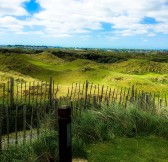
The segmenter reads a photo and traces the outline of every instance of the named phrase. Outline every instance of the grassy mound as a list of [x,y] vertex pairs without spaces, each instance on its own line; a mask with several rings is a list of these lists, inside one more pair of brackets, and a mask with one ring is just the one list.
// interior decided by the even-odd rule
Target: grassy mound
[[12,70],[17,71],[23,74],[27,75],[31,74],[34,75],[42,71],[41,70],[39,67],[29,63],[29,62],[24,59],[22,55],[14,54],[10,54],[8,55],[0,55],[0,64],[4,66],[5,68],[5,70]]
[[[137,89],[145,91],[158,93],[159,92],[164,93],[168,93],[168,63],[164,62],[156,62],[148,58],[150,56],[144,56],[139,58],[131,59],[126,55],[123,54],[122,56],[128,57],[127,61],[122,60],[122,62],[108,63],[99,63],[94,60],[86,58],[81,59],[79,55],[71,53],[74,59],[64,59],[64,57],[57,57],[61,54],[58,52],[58,56],[53,54],[49,51],[43,51],[42,53],[34,54],[0,54],[0,72],[3,73],[9,74],[13,73],[18,74],[25,76],[25,80],[27,80],[26,75],[29,78],[35,78],[39,80],[43,80],[48,81],[50,76],[52,76],[56,83],[65,86],[72,84],[74,82],[84,82],[86,79],[93,83],[112,87],[112,88],[121,87],[129,87],[134,84]],[[93,57],[94,55],[90,55]]]
[[150,73],[164,74],[168,74],[168,64],[166,63],[150,61],[150,60],[133,59],[130,59],[130,60],[119,63],[112,64],[111,69],[111,70],[122,73],[131,74],[141,74],[139,75]]
[[[25,55],[19,54],[21,55],[15,54],[8,54],[2,55],[1,53],[0,58],[0,71],[5,72],[12,72],[10,71],[21,73],[21,74],[33,77],[33,78],[42,79],[45,77],[48,79],[48,77],[53,75],[53,72],[49,69],[45,69],[41,67],[40,66],[30,62]],[[48,75],[45,76],[45,74],[46,74]],[[44,74],[44,77],[41,76],[43,76]]]
[[38,61],[44,63],[44,64],[48,64],[55,65],[60,64],[66,61],[64,61],[64,60],[56,56],[55,56],[48,52],[42,52],[44,53],[36,54],[29,55],[25,55],[23,56],[27,57],[28,61],[34,63]]

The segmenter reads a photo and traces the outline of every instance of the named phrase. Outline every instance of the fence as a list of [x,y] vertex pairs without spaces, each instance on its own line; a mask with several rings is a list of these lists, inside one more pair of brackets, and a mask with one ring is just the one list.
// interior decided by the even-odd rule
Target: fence
[[55,86],[54,82],[51,77],[49,82],[32,82],[26,83],[28,82],[22,82],[15,80],[15,82],[13,78],[11,78],[5,83],[0,84],[0,95],[1,99],[0,101],[3,105],[5,104],[10,105],[11,108],[14,103],[18,104],[22,103],[26,103],[30,104],[36,102],[36,101],[42,103],[40,102],[44,102],[49,101],[51,106],[52,99],[57,97],[56,96],[58,91],[58,84],[55,88]]
[[[113,103],[118,103],[127,107],[127,104],[130,103],[141,102],[141,108],[143,104],[147,106],[152,101],[154,106],[158,108],[162,108],[167,107],[167,94],[154,94],[148,93],[141,91],[139,91],[133,86],[129,88],[119,88],[113,89],[110,87],[105,87],[104,85],[100,86],[99,84],[96,85],[87,81],[82,83],[72,83],[71,87],[66,86],[66,87],[54,84],[54,81],[50,77],[49,82],[45,81],[37,82],[22,82],[11,78],[5,83],[0,84],[0,105],[10,105],[11,108],[15,104],[33,104],[38,105],[36,104],[48,103],[51,107],[53,99],[59,99],[60,103],[63,101],[68,103],[71,101],[75,101],[80,102],[80,100],[84,100],[84,107],[86,108],[88,104],[92,103],[95,104],[100,104],[104,102],[108,104]],[[63,94],[61,92],[64,90]]]
[[141,109],[151,111],[149,112],[155,113],[162,109],[167,109],[167,95],[154,94],[138,91],[134,86],[134,85],[130,88],[119,88],[113,89],[109,87],[101,86],[99,84],[95,85],[87,81],[82,83],[73,83],[71,87],[67,87],[65,95],[61,95],[61,92],[64,87],[55,84],[51,77],[48,82],[33,82],[31,83],[21,82],[12,78],[11,78],[5,83],[0,84],[0,148],[8,148],[11,143],[16,144],[21,143],[25,144],[27,140],[28,141],[32,142],[34,139],[39,137],[40,133],[46,131],[47,127],[42,126],[48,115],[53,115],[53,118],[57,119],[57,115],[56,113],[59,106],[64,104],[69,105],[72,109],[72,115],[75,115],[86,109],[92,107],[96,109],[101,109],[103,104],[108,107],[112,104],[118,104],[123,107],[126,108],[131,104]]

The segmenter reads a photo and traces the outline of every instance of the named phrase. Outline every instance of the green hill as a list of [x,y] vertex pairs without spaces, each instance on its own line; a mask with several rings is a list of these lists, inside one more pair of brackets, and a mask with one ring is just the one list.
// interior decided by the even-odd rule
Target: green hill
[[[62,85],[69,85],[74,82],[82,82],[88,80],[95,83],[95,84],[106,85],[113,87],[130,87],[133,83],[138,89],[153,92],[160,92],[168,93],[168,64],[164,61],[159,62],[153,61],[149,57],[143,56],[137,56],[133,59],[127,56],[126,60],[123,55],[119,57],[123,59],[113,63],[98,63],[97,60],[87,58],[83,59],[81,58],[80,54],[75,54],[76,57],[71,58],[67,57],[64,60],[64,57],[57,57],[60,55],[54,55],[49,51],[43,51],[40,53],[34,54],[14,53],[0,54],[0,78],[11,75],[16,78],[21,77],[28,81],[32,79],[44,80],[48,80],[51,75],[57,84],[58,83]],[[113,56],[114,61],[115,56]]]
[[168,63],[159,62],[149,61],[151,60],[134,59],[129,59],[128,61],[124,61],[119,63],[115,63],[111,65],[111,70],[116,71],[121,73],[132,74],[141,74],[139,75],[151,73],[162,74],[168,74]]

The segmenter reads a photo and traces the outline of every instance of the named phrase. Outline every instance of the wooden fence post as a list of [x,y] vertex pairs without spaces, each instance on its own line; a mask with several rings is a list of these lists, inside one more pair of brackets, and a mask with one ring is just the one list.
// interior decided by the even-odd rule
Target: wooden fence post
[[134,101],[135,94],[134,85],[132,85],[132,88],[130,101],[132,104]]
[[0,106],[0,152],[2,149],[2,108],[4,108]]
[[124,107],[127,108],[128,96],[127,94]]
[[57,124],[58,118],[58,99],[54,99],[53,102],[53,106],[54,114],[56,125],[55,126],[55,130],[58,130],[58,122]]
[[9,109],[8,104],[5,108],[6,118],[6,125],[7,139],[7,148],[9,148]]
[[159,103],[159,108],[162,108],[162,98],[160,98]]
[[52,77],[50,77],[49,88],[49,103],[51,108],[52,102],[52,85],[53,81],[52,83]]
[[165,108],[167,108],[167,102],[166,93],[165,96]]
[[26,108],[27,110],[26,105],[24,105],[23,108],[23,144],[27,143],[26,142]]
[[70,96],[70,101],[72,99],[73,89],[73,82],[72,84]]
[[123,104],[122,103],[122,96],[123,98],[122,93],[123,89],[121,88],[119,101],[119,105]]
[[72,162],[72,149],[71,142],[72,144],[71,133],[71,108],[68,106],[63,106],[58,109],[59,123],[59,162]]
[[102,87],[101,94],[99,102],[101,105],[101,103],[103,99],[104,88],[104,84]]
[[85,95],[85,103],[84,107],[86,110],[87,106],[87,104],[88,100],[87,102],[88,98],[88,84],[89,84],[88,80],[86,80],[86,84]]
[[40,120],[39,111],[40,105],[39,105],[35,107],[37,108],[36,109],[37,123],[37,139],[39,139],[40,129]]
[[18,125],[18,106],[16,105],[15,119],[15,145],[19,144],[18,143],[18,127],[17,129]]
[[96,99],[96,95],[94,95],[93,98],[93,108],[96,109],[97,105]]
[[3,92],[2,96],[3,100],[2,103],[4,107],[5,101],[5,94],[6,86],[4,82],[3,85]]
[[11,110],[14,104],[14,78],[10,77],[10,108]]
[[34,104],[33,102],[31,109],[31,113],[30,126],[30,142],[32,142],[33,134],[33,121],[34,115],[33,117],[34,113]]

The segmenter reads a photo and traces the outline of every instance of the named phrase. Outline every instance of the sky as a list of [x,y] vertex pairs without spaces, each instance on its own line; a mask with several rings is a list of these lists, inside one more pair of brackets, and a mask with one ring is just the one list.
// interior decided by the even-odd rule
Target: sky
[[103,48],[128,48],[151,49],[168,49],[168,0],[0,0],[0,45],[13,45],[17,44],[24,45],[46,45],[51,46],[74,47]]

